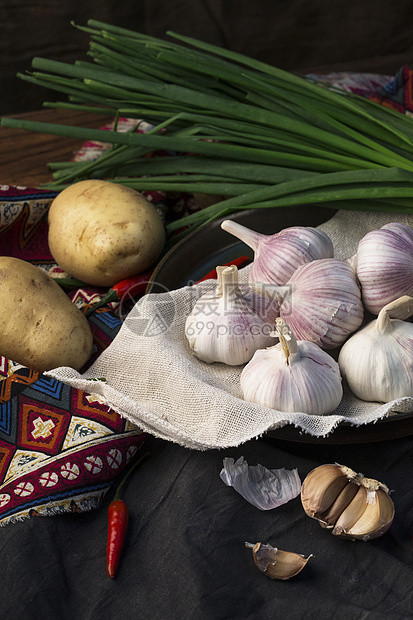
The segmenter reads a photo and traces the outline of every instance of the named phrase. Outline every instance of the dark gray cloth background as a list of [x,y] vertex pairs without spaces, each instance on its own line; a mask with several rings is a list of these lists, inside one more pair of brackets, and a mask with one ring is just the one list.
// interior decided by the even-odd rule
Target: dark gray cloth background
[[83,26],[91,18],[142,32],[156,37],[165,38],[168,29],[237,51],[282,68],[300,73],[328,73],[334,71],[368,72],[394,75],[403,64],[410,65],[413,61],[413,40],[412,35],[413,3],[409,0],[337,0],[333,2],[325,0],[254,0],[129,0],[52,0],[36,3],[25,0],[3,0],[0,4],[0,115],[39,109],[45,100],[56,100],[56,94],[18,79],[15,73],[30,70],[32,57],[37,56],[70,62],[80,59],[86,60],[86,50],[89,36],[71,26],[71,21]]
[[[90,513],[36,518],[0,528],[0,544],[2,563],[0,617],[9,620],[69,619],[86,620],[133,619],[146,620],[303,619],[326,620],[405,620],[413,618],[412,540],[413,530],[413,437],[377,443],[344,445],[311,444],[270,439],[265,437],[232,449],[198,452],[150,437],[143,449],[152,453],[132,475],[123,494],[131,512],[125,548],[117,575],[112,581],[106,574],[107,507],[113,495],[107,496],[101,509]],[[263,512],[248,503],[233,489],[222,482],[219,475],[224,457],[238,458],[242,454],[250,465],[259,463],[271,469],[297,467],[302,480],[309,471],[320,464],[338,462],[385,482],[392,490],[397,514],[391,529],[381,538],[366,542],[345,540],[332,535],[304,514],[299,497],[272,511]],[[273,581],[257,570],[250,550],[243,545],[247,542],[266,542],[285,550],[314,555],[301,573],[290,581]]]

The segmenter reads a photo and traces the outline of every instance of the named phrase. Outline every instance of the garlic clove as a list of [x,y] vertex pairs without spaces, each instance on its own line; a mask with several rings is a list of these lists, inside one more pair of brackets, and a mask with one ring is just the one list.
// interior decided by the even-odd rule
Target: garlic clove
[[359,486],[355,495],[351,502],[344,509],[334,525],[332,533],[336,535],[344,535],[358,522],[365,512],[367,505],[367,491],[363,486]]
[[379,537],[389,529],[394,517],[394,506],[393,502],[387,493],[383,489],[379,489],[373,492],[374,498],[367,501],[367,505],[365,510],[359,520],[357,520],[353,526],[344,533],[351,538],[360,538],[363,540],[367,540]]
[[309,516],[313,517],[317,514],[324,513],[332,504],[347,483],[347,477],[341,468],[331,464],[327,464],[318,467],[307,476],[301,490],[301,499],[306,512]]
[[343,512],[347,508],[354,498],[358,491],[359,487],[355,484],[347,483],[346,483],[333,502],[324,512],[319,511],[319,516],[320,524],[328,528],[334,526]]
[[[320,466],[311,471],[304,480],[302,487],[301,498],[303,507],[307,515],[319,521],[320,525],[331,530],[332,534],[351,539],[359,539],[364,541],[381,536],[390,528],[394,518],[395,511],[393,502],[389,495],[389,489],[382,483],[376,480],[367,478],[342,465],[335,464]],[[337,480],[344,478],[345,483],[340,490]],[[329,476],[331,482],[329,487],[328,482]]]
[[314,260],[333,257],[334,251],[332,241],[325,232],[316,228],[297,226],[289,227],[271,235],[267,235],[253,231],[233,220],[224,220],[221,225],[222,229],[238,238],[254,250],[254,260],[250,267],[249,282],[262,282],[279,285],[284,285],[299,266]]
[[285,551],[275,548],[268,544],[263,544],[259,542],[255,544],[246,542],[245,546],[252,549],[254,561],[259,570],[272,579],[283,580],[287,580],[295,576],[305,567],[312,555],[307,557],[297,553]]

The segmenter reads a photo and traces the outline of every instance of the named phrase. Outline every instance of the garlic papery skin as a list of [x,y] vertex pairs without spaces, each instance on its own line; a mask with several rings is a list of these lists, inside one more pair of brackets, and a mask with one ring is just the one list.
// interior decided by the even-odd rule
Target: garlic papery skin
[[413,297],[406,296],[385,306],[380,312],[378,317],[351,336],[341,349],[338,360],[341,373],[346,379],[351,391],[359,398],[366,401],[386,403],[400,398],[413,396],[413,324],[399,319],[390,318],[393,311],[399,316],[403,316],[403,307],[408,315],[413,305]]
[[340,346],[348,337],[360,327],[363,319],[364,311],[361,299],[361,292],[353,269],[346,262],[333,258],[312,261],[298,268],[284,287],[278,287],[256,282],[250,284],[252,289],[259,293],[273,298],[279,305],[279,316],[285,319],[297,339],[313,342],[324,349],[331,349]]
[[413,295],[413,230],[407,225],[396,222],[387,224],[381,228],[366,234],[359,243],[356,256],[357,274],[361,287],[363,304],[370,313],[377,315],[384,306],[403,295]]
[[325,258],[330,258],[334,256],[334,250],[332,242],[326,233],[316,228],[297,226],[286,228],[277,233],[267,235],[253,231],[233,220],[224,220],[221,225],[222,229],[240,239],[254,251],[254,260],[250,267],[248,278],[250,282],[260,282],[278,285],[284,285],[290,278],[299,266],[314,260]]
[[264,321],[252,308],[247,302],[238,285],[238,268],[234,265],[227,267],[217,267],[217,283],[215,292],[202,295],[198,300],[186,321],[185,332],[190,348],[197,358],[207,363],[219,362],[232,366],[243,365],[251,359],[256,350],[271,345],[273,341],[271,334],[273,325]]
[[254,465],[248,465],[247,461],[242,456],[234,462],[234,459],[228,457],[223,460],[223,468],[220,473],[220,477],[226,485],[231,486],[245,499],[260,510],[271,510],[284,504],[298,496],[301,489],[301,481],[299,477],[297,469],[291,470],[287,470],[284,468],[270,470],[260,464]]
[[301,491],[301,499],[303,507],[307,515],[319,521],[320,525],[338,536],[366,541],[381,536],[389,529],[393,521],[395,513],[395,508],[386,485],[374,479],[364,477],[362,473],[357,473],[348,467],[337,464],[326,464],[313,469],[304,480]]
[[340,403],[343,393],[341,376],[337,362],[317,345],[306,341],[297,341],[283,319],[277,318],[276,323],[276,334],[279,338],[279,343],[271,347],[256,351],[252,359],[243,369],[240,379],[240,384],[244,400],[269,408],[290,413],[305,413],[311,415],[324,415],[332,412]]

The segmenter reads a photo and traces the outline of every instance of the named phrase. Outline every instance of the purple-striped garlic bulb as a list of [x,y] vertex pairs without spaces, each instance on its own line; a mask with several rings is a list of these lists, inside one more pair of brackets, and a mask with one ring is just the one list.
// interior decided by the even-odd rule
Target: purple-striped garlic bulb
[[240,379],[240,384],[244,399],[262,406],[292,413],[305,413],[311,415],[323,415],[331,413],[339,404],[343,395],[342,382],[338,364],[329,354],[313,343],[296,339],[292,331],[282,318],[277,318],[276,323],[276,333],[280,342],[274,346],[256,351],[252,359],[243,369]]
[[260,282],[279,285],[283,285],[287,282],[298,267],[311,261],[324,258],[330,258],[334,256],[334,250],[332,242],[328,235],[319,229],[311,227],[295,226],[284,229],[277,233],[268,235],[256,232],[232,220],[224,220],[221,225],[222,229],[240,239],[254,251],[254,260],[251,265],[248,278],[249,282]]
[[285,286],[275,286],[264,283],[251,283],[251,288],[261,295],[269,296],[274,302],[279,304],[279,314],[288,324],[297,339],[313,342],[325,349],[331,349],[339,346],[361,325],[364,313],[361,298],[361,293],[354,270],[344,261],[332,258],[325,258],[299,266]]
[[387,224],[381,228],[367,233],[359,243],[356,256],[353,262],[356,266],[357,276],[359,280],[362,292],[362,298],[365,309],[376,316],[384,306],[404,295],[413,296],[413,230],[405,224],[395,222]]

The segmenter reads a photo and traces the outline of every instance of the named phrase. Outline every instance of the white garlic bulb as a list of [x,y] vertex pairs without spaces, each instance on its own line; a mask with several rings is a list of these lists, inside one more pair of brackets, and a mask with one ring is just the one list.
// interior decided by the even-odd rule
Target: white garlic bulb
[[299,226],[286,228],[275,234],[267,235],[256,232],[232,220],[226,220],[221,223],[221,228],[238,238],[254,250],[254,260],[249,271],[249,282],[261,282],[279,285],[284,285],[299,266],[314,260],[325,258],[330,258],[334,256],[334,250],[332,242],[326,233],[316,228]]
[[349,335],[359,328],[362,322],[364,313],[361,298],[361,293],[354,271],[346,262],[333,258],[316,260],[298,267],[286,285],[282,287],[278,287],[251,281],[251,287],[259,293],[273,298],[279,305],[279,315],[286,320],[297,339],[313,342],[326,349],[334,348],[341,345]]
[[362,298],[365,308],[373,314],[377,315],[384,306],[403,295],[413,295],[413,230],[407,225],[395,222],[387,224],[381,228],[367,233],[359,243],[355,259],[357,274],[362,290]]
[[385,306],[380,312],[378,317],[351,336],[341,349],[338,360],[339,366],[343,377],[345,377],[352,392],[359,398],[366,401],[381,402],[388,402],[402,397],[413,396],[413,324],[396,318],[391,318],[392,315],[409,317],[413,310],[413,297],[404,296]]
[[341,376],[337,362],[317,345],[309,342],[296,340],[293,333],[283,319],[279,318],[276,321],[276,333],[280,340],[278,344],[255,353],[252,359],[244,368],[241,374],[240,383],[244,399],[262,406],[288,412],[298,412],[314,415],[322,415],[330,413],[339,405],[343,394]]
[[238,284],[238,268],[234,265],[227,267],[217,266],[217,285],[214,293],[206,293],[199,298],[186,321],[185,333],[191,349],[197,358],[207,363],[220,362],[233,366],[244,364],[250,360],[257,349],[269,346],[273,342],[271,334],[274,325],[266,322],[256,313],[243,294]]

